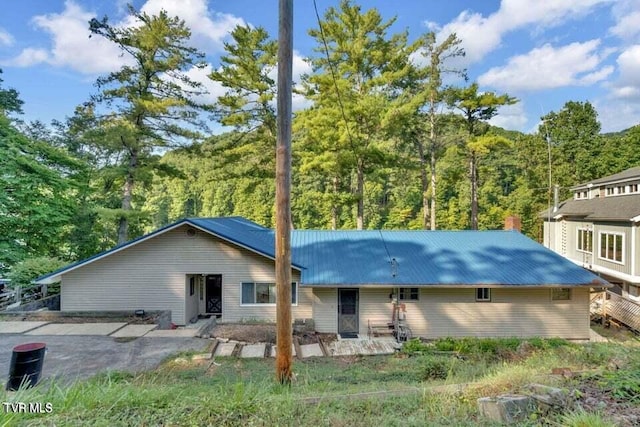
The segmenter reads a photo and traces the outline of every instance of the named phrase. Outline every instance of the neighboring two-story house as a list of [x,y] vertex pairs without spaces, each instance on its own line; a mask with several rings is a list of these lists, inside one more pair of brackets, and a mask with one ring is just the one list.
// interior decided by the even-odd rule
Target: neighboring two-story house
[[609,282],[619,286],[618,291],[622,296],[640,302],[640,167],[635,167],[619,173],[572,187],[573,198],[560,203],[556,194],[554,205],[550,210],[542,213],[544,220],[544,245],[574,262],[598,274]]

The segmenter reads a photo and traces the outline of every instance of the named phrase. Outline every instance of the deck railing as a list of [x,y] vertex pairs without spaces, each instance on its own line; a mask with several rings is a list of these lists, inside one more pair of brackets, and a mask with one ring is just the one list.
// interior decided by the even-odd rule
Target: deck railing
[[[600,294],[591,297],[591,312],[598,314],[604,317],[609,317],[624,324],[637,331],[640,331],[640,304],[630,300],[608,290],[605,294]],[[606,295],[606,298],[602,299],[603,295]]]

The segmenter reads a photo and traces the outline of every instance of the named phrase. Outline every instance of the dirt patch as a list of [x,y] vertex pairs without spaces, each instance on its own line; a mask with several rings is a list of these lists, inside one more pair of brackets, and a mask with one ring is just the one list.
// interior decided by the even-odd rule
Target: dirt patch
[[[249,343],[256,343],[260,342],[276,344],[276,324],[220,324],[213,327],[211,334],[212,337],[220,338]],[[294,333],[301,345],[318,343],[320,339],[325,343],[329,343],[336,339],[335,334],[331,334],[312,332],[302,332],[300,333]]]
[[628,427],[640,425],[640,406],[636,404],[614,398],[610,392],[601,389],[590,381],[586,381],[579,386],[580,396],[579,402],[581,407],[588,412],[599,412],[615,422],[617,426]]

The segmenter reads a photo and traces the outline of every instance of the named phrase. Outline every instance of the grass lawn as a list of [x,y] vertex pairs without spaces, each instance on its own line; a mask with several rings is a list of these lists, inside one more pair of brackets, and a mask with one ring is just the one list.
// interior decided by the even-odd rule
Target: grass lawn
[[[524,385],[534,382],[582,390],[588,386],[589,396],[604,396],[604,405],[617,411],[629,407],[633,412],[640,402],[640,355],[636,340],[620,344],[599,344],[577,345],[558,340],[537,340],[521,346],[518,340],[441,340],[437,346],[409,345],[406,353],[390,356],[335,358],[319,358],[295,362],[296,379],[290,388],[274,383],[274,363],[272,359],[250,359],[218,358],[216,367],[207,360],[192,360],[189,353],[170,359],[155,371],[139,374],[105,373],[67,387],[44,383],[35,388],[14,393],[0,392],[0,402],[51,402],[53,411],[48,414],[17,414],[0,411],[0,425],[81,425],[104,426],[133,425],[202,425],[381,426],[485,426],[494,425],[478,417],[476,402],[478,397],[518,391]],[[585,402],[584,409],[564,418],[533,418],[529,425],[539,425],[543,422],[580,426],[616,425],[605,407],[593,409]],[[550,375],[552,368],[567,368],[584,374],[570,378]],[[462,391],[455,387],[438,387],[447,384],[467,384]],[[439,353],[438,349],[455,350],[458,356]],[[586,392],[577,391],[579,398]]]

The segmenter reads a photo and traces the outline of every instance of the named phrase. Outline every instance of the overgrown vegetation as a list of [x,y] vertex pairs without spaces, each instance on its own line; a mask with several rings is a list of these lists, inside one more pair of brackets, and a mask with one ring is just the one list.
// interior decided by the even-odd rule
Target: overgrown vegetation
[[[495,358],[498,353],[515,351],[529,345],[517,340],[440,340],[441,343],[454,343],[466,352],[463,358],[440,353],[431,345],[429,350],[375,357],[322,358],[299,361],[295,364],[296,380],[291,388],[282,387],[273,380],[272,360],[218,358],[216,366],[208,361],[191,361],[188,354],[172,359],[155,371],[137,375],[122,373],[104,373],[90,380],[67,386],[45,383],[36,388],[11,394],[0,392],[0,401],[52,402],[52,414],[4,414],[0,425],[90,425],[103,426],[134,425],[357,425],[449,425],[489,426],[493,424],[477,416],[476,401],[478,397],[519,391],[527,384],[535,382],[580,390],[594,383],[602,397],[624,405],[628,399],[630,382],[621,381],[637,372],[637,344],[597,344],[579,345],[553,340],[534,340],[527,354],[517,358]],[[529,425],[597,426],[614,424],[613,416],[624,415],[623,406],[616,407],[616,413],[608,412],[606,407],[598,410],[584,409],[580,399],[576,411],[540,419],[532,419]],[[585,374],[569,378],[549,375],[553,367],[563,367]],[[616,360],[617,369],[613,370],[604,361]],[[411,341],[406,347],[417,349],[416,341]]]

